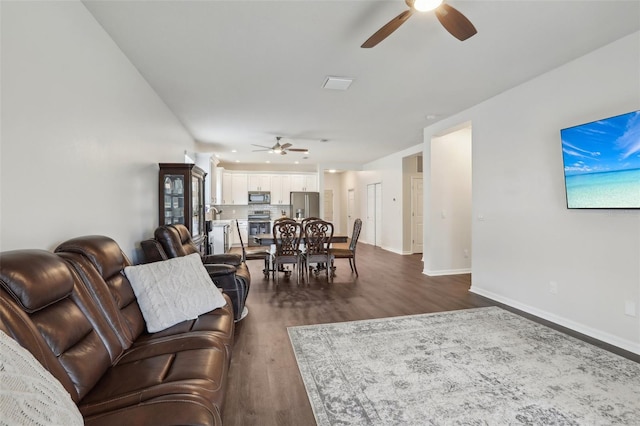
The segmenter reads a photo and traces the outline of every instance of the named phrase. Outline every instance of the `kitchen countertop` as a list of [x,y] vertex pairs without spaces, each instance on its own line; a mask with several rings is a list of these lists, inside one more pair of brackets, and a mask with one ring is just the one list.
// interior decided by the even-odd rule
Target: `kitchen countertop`
[[232,224],[232,220],[213,220],[212,222],[211,220],[212,227],[220,227],[228,225],[230,226]]

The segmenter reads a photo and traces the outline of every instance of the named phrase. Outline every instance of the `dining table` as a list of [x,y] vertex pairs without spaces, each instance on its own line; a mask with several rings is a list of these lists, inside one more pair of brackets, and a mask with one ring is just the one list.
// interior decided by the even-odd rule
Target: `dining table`
[[[263,246],[271,246],[275,245],[275,240],[272,234],[268,233],[269,234],[258,234],[253,237],[256,244]],[[334,243],[346,243],[348,240],[348,236],[344,235],[333,235],[331,242]],[[317,265],[315,272],[317,273],[324,267],[327,265]],[[284,272],[286,276],[291,274],[291,270],[282,269],[281,272]],[[269,272],[275,274],[276,271],[273,269],[269,269]],[[301,236],[301,243],[304,243],[304,236]],[[332,274],[334,274],[335,268],[334,266],[332,269]]]
[[[263,246],[270,246],[275,244],[275,240],[272,234],[268,233],[269,234],[258,234],[253,237],[256,244]],[[331,242],[334,243],[344,243],[348,241],[348,235],[333,235]],[[301,243],[304,243],[304,235],[301,238]]]

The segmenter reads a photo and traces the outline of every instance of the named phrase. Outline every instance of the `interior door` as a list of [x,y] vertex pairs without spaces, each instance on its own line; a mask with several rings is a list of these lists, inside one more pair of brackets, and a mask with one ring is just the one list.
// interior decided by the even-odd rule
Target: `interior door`
[[417,178],[412,178],[411,187],[411,212],[412,228],[411,226],[412,234],[412,253],[423,253],[423,178]]

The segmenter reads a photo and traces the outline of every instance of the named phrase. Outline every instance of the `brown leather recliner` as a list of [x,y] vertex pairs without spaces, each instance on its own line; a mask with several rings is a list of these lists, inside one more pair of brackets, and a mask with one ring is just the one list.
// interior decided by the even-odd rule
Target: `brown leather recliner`
[[173,425],[177,424],[222,425],[221,415],[234,336],[234,325],[229,305],[201,315],[196,319],[184,321],[157,333],[149,333],[132,287],[123,271],[130,263],[114,240],[100,236],[86,236],[67,241],[56,248],[56,254],[41,250],[19,250],[0,253],[0,329],[29,351],[63,386],[77,405],[87,426],[128,425]]
[[[202,256],[202,260],[213,281],[231,298],[234,310],[235,321],[239,321],[247,315],[248,311],[245,305],[249,290],[251,279],[249,269],[243,261],[241,256],[236,254],[217,254]],[[178,224],[174,225],[164,225],[157,228],[154,232],[155,239],[143,240],[141,244],[144,254],[147,263],[183,256],[199,252],[193,241],[190,233],[184,225]],[[235,267],[235,278],[232,279],[230,266]]]

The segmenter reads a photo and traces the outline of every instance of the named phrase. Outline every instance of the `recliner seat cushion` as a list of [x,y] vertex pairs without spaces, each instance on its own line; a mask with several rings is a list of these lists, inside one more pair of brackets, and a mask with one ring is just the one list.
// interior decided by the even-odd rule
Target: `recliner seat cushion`
[[223,392],[228,371],[229,361],[225,347],[212,336],[201,334],[174,338],[164,341],[132,348],[122,359],[105,373],[97,384],[79,404],[81,412],[86,416],[134,405],[172,394],[190,394],[199,395],[212,402],[218,407],[222,407],[224,396]]

